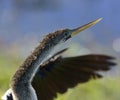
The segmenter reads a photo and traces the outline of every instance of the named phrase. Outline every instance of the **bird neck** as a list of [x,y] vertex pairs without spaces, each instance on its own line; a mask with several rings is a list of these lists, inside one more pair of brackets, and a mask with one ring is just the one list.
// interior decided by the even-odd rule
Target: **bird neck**
[[56,46],[51,43],[49,42],[51,41],[47,40],[49,38],[45,37],[47,38],[44,38],[42,42],[37,46],[30,56],[28,56],[28,57],[24,62],[18,69],[12,78],[11,83],[11,87],[14,92],[18,91],[17,90],[19,91],[20,88],[18,87],[23,87],[24,85],[29,86],[31,86],[31,82],[38,69],[40,65],[41,64],[48,59],[48,57],[50,53],[54,47],[54,46]]

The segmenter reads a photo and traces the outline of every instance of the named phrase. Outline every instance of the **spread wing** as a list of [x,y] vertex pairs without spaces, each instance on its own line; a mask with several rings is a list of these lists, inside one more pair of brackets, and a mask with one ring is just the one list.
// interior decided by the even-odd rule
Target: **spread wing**
[[74,87],[79,83],[83,83],[88,81],[92,78],[93,79],[100,78],[103,76],[100,74],[96,72],[99,71],[106,71],[110,70],[111,66],[115,65],[115,63],[110,60],[114,59],[115,58],[105,55],[89,55],[73,57],[63,58],[60,54],[67,50],[63,50],[57,53],[47,61],[41,65],[32,83],[33,86],[37,94],[38,98],[38,100],[53,100],[57,95],[57,93],[65,93],[69,87],[70,88]]

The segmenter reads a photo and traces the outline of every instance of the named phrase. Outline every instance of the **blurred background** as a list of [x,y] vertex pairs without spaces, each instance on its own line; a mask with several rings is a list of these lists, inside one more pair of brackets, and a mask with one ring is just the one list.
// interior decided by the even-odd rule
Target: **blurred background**
[[111,55],[117,58],[116,61],[119,64],[114,68],[110,72],[105,74],[105,78],[98,80],[93,80],[85,84],[79,85],[73,89],[69,89],[67,93],[63,95],[59,94],[58,93],[59,97],[55,100],[120,100],[120,94],[119,96],[120,90],[120,61],[120,27],[119,29],[120,22],[119,17],[120,19],[120,10],[119,12],[120,0],[0,0],[0,96],[2,96],[5,91],[9,88],[9,83],[10,79],[17,68],[31,52],[34,48],[45,35],[56,30],[64,28],[74,28],[87,23],[98,18],[103,18],[103,20],[94,26],[88,29],[75,37],[66,43],[66,47],[68,45],[71,47],[69,52],[73,57],[73,55],[93,53],[106,54]]

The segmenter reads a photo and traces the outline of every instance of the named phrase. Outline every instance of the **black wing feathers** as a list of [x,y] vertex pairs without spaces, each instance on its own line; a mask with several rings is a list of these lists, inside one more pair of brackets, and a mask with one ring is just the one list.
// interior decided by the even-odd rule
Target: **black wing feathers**
[[92,78],[100,78],[103,76],[96,72],[99,71],[106,71],[110,70],[111,66],[115,65],[115,63],[110,60],[114,59],[115,58],[105,55],[89,55],[73,57],[63,58],[59,55],[68,49],[65,49],[57,53],[42,65],[40,66],[39,70],[34,79],[32,84],[36,91],[38,98],[38,100],[53,100],[53,98],[57,96],[57,93],[62,93],[66,92],[68,88],[74,87],[79,83],[83,83],[88,81]]

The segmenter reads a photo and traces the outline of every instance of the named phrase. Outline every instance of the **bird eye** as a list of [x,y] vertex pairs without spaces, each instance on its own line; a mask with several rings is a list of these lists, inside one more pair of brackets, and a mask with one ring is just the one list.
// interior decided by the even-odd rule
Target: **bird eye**
[[68,35],[66,30],[64,33],[65,37],[66,36]]

